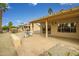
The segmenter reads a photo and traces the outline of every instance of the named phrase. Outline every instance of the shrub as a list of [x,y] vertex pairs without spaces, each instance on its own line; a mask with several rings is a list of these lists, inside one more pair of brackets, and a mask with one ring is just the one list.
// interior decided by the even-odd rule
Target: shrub
[[52,55],[49,51],[48,54],[49,56],[53,56]]

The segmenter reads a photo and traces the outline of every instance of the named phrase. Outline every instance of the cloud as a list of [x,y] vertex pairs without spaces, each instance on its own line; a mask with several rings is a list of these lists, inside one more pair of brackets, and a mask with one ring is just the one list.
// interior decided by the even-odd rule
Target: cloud
[[11,9],[11,7],[9,6],[6,8]]
[[21,23],[21,20],[16,20],[17,23]]
[[60,3],[60,5],[73,5],[73,3]]
[[11,7],[7,2],[7,8],[10,9],[11,9]]
[[36,6],[38,4],[36,3],[29,3],[29,5]]
[[34,6],[38,4],[36,3],[32,3]]

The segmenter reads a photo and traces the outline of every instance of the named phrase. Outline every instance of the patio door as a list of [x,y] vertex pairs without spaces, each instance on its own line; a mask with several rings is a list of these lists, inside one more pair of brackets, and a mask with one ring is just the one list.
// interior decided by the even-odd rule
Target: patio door
[[52,26],[48,25],[48,34],[51,34],[51,27]]
[[[52,26],[48,25],[48,34],[51,34],[51,27]],[[46,32],[46,28],[44,27],[42,29],[44,35]]]

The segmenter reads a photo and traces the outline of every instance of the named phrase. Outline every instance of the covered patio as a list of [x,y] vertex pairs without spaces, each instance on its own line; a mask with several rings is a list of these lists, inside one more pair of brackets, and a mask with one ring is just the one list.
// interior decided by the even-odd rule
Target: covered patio
[[[51,29],[50,27],[51,31],[50,29],[51,34],[50,32],[51,35],[53,32],[52,30],[54,29],[54,31],[55,32],[59,34],[60,36],[61,34],[60,35],[61,31],[60,33],[58,32],[57,32],[57,27],[60,22],[61,23],[68,23],[66,22],[70,23],[68,22],[72,23],[76,23],[76,27],[77,27],[76,31],[78,31],[76,33],[72,33],[70,34],[76,36],[74,34],[78,35],[77,36],[77,40],[78,38],[79,34],[78,36],[79,30],[78,32],[79,28],[78,25],[79,27],[79,20],[78,22],[79,16],[79,7],[75,7],[77,8],[73,8],[68,10],[64,10],[60,12],[56,13],[52,14],[54,15],[49,15],[45,17],[40,18],[36,20],[30,22],[31,26],[31,29],[34,33],[34,25],[35,23],[39,23],[42,24],[43,22],[43,25],[40,25],[40,29],[42,32],[42,29],[41,29],[44,24],[45,26],[45,35],[47,39],[49,34],[48,28],[50,24]],[[57,25],[53,27],[53,24],[55,25]],[[56,29],[53,28],[55,28],[56,27]],[[69,34],[68,32],[67,34]],[[54,34],[53,35],[54,37]]]

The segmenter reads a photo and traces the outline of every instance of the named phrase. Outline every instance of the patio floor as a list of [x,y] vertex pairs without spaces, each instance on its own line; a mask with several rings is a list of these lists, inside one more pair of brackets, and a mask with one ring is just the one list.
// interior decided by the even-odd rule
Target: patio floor
[[[46,38],[43,36],[38,35],[40,34],[35,34],[32,36],[25,38],[23,37],[23,33],[20,33],[15,35],[20,39],[21,39],[22,43],[21,45],[17,50],[19,55],[24,56],[34,56],[39,55],[45,52],[46,51],[47,51],[51,48],[57,46],[55,45],[61,44],[63,46],[69,46],[69,48],[74,49],[75,49],[79,50],[79,48],[78,44],[73,43],[73,42],[68,41],[67,42],[65,38],[60,39],[59,37],[59,39],[54,37],[50,37]],[[62,39],[63,39],[63,40],[62,41]]]

